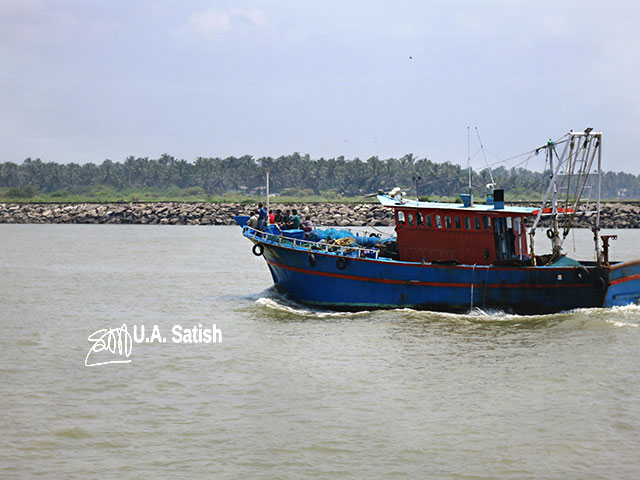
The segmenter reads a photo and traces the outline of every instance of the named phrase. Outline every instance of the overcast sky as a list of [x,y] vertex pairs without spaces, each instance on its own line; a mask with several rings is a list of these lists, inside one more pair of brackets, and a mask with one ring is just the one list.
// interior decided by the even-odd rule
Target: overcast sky
[[[164,153],[191,161],[200,156],[277,156],[298,152],[316,157],[399,157],[407,153],[437,161],[467,164],[467,126],[478,127],[490,162],[529,150],[569,131],[593,127],[604,132],[605,169],[640,174],[640,1],[618,1],[328,1],[0,0],[0,161],[22,162],[26,157],[58,162],[99,163],[107,158],[120,162],[130,155],[155,158]],[[485,159],[475,154],[472,164],[481,169]]]

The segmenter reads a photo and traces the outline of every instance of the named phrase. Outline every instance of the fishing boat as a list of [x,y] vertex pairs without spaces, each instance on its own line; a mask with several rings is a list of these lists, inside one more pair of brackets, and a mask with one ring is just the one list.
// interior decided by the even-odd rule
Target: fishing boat
[[[600,235],[602,133],[587,129],[582,132],[570,132],[557,141],[550,141],[532,152],[545,152],[551,173],[550,182],[541,205],[537,207],[505,206],[503,189],[493,188],[482,203],[475,203],[471,191],[461,195],[461,203],[426,202],[407,198],[398,188],[376,195],[380,204],[394,211],[396,238],[387,242],[336,230],[325,235],[321,229],[305,235],[302,231],[281,231],[273,226],[259,230],[246,225],[246,217],[236,217],[237,222],[243,226],[243,235],[253,243],[252,254],[264,257],[276,287],[296,301],[308,305],[341,310],[358,310],[378,308],[406,308],[461,312],[477,308],[525,314],[544,314],[580,308],[621,306],[640,303],[640,261],[609,261],[609,243],[614,235]],[[592,219],[594,256],[592,260],[575,260],[565,255],[561,247],[580,215]],[[537,254],[534,236],[537,228],[547,228],[545,232],[550,242],[550,252],[542,255]],[[594,175],[597,198],[590,208],[582,197]]]

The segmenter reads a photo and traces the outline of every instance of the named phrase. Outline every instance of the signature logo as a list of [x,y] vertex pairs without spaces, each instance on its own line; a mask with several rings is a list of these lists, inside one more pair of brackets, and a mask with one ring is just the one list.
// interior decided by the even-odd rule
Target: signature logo
[[[129,356],[131,355],[133,343],[131,335],[128,331],[126,323],[121,326],[120,328],[101,329],[91,334],[88,339],[93,344],[85,359],[85,366],[89,367],[108,364],[121,363],[131,363]],[[97,362],[90,361],[91,354],[107,352],[127,359],[119,359]]]
[[[167,338],[162,336],[159,326],[154,324],[150,335],[145,335],[145,325],[133,325],[132,335],[125,324],[118,328],[103,328],[91,334],[88,338],[92,345],[85,359],[85,366],[89,367],[108,364],[121,363],[131,363],[130,356],[132,352],[133,343],[152,344],[156,343],[163,344],[167,343]],[[189,328],[184,328],[180,325],[173,325],[171,341],[176,344],[214,344],[222,342],[222,330],[212,323],[211,328],[199,324]]]

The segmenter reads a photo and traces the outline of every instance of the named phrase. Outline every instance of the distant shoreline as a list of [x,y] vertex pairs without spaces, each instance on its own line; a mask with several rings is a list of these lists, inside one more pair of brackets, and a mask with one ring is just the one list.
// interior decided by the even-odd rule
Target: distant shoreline
[[[164,202],[157,203],[0,203],[0,223],[23,224],[118,224],[203,225],[233,225],[233,215],[247,215],[256,210],[257,206],[237,203],[190,203]],[[325,203],[309,204],[282,204],[274,203],[270,206],[272,210],[296,209],[301,213],[307,211],[316,225],[331,226],[394,226],[392,210],[372,203],[354,204]],[[602,206],[601,228],[640,228],[640,205],[625,203],[607,203]],[[581,228],[590,228],[592,219],[578,217],[576,227]]]

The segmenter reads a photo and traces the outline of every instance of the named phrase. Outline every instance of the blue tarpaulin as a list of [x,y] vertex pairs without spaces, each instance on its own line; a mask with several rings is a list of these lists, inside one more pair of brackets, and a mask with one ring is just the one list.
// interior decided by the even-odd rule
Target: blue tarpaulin
[[375,245],[381,242],[379,237],[371,236],[362,236],[356,235],[355,239],[360,246],[367,247]]
[[561,256],[561,257],[553,263],[548,266],[550,266],[554,267],[575,266],[579,266],[583,265],[579,262],[569,257],[565,256]]
[[355,239],[358,245],[365,247],[373,246],[381,242],[380,237],[370,236],[365,236],[355,235],[351,232],[347,230],[330,228],[326,229],[314,229],[309,235],[309,239],[316,242],[324,240],[338,240],[344,238],[351,238]]
[[354,234],[350,231],[331,228],[326,229],[314,229],[309,235],[309,239],[316,242],[324,240],[336,240],[344,238],[356,238]]

